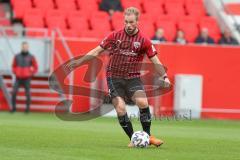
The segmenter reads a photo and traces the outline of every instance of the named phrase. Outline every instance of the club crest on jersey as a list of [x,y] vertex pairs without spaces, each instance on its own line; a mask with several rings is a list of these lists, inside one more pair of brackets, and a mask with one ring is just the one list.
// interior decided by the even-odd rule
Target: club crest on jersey
[[137,49],[140,47],[140,42],[134,42],[133,45],[134,43],[134,48]]

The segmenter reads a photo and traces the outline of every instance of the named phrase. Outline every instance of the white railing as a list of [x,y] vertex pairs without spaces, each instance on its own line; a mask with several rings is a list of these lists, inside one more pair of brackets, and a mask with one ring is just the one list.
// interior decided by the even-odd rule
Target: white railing
[[[50,49],[52,45],[48,34],[48,30],[46,29],[27,28],[23,28],[17,29],[14,27],[0,27],[0,49],[2,53],[3,56],[1,56],[1,61],[4,61],[9,64],[12,63],[13,58],[16,53],[20,52],[20,47],[22,42],[25,41],[29,42],[30,46],[30,52],[36,57],[38,62],[39,62],[39,72],[36,74],[48,74],[50,71],[50,67],[51,53]],[[9,65],[5,65],[0,69],[10,73],[11,73],[11,68]],[[25,36],[29,31],[33,32],[39,35],[40,36]]]

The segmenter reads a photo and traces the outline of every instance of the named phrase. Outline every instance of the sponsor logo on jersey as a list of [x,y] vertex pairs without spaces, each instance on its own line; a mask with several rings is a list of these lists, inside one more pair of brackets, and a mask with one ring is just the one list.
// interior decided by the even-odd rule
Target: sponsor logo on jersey
[[140,42],[134,42],[134,46],[136,50],[137,49],[140,47]]

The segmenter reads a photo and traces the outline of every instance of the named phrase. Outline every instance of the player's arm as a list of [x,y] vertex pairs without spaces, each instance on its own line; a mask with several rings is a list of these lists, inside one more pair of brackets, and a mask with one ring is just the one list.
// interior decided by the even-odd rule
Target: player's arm
[[161,77],[160,78],[164,80],[164,81],[169,83],[170,85],[170,82],[167,75],[166,71],[163,65],[160,61],[158,57],[156,56],[158,55],[154,55],[154,56],[150,58],[151,62],[153,63],[155,68],[157,72]]
[[102,47],[98,46],[97,47],[88,52],[86,55],[78,59],[72,60],[74,61],[68,62],[70,63],[66,65],[70,68],[72,68],[78,66],[83,63],[95,58],[96,57],[101,54],[104,50]]
[[170,82],[167,76],[167,74],[164,67],[157,56],[157,52],[155,48],[149,39],[146,39],[145,44],[144,42],[145,50],[145,51],[147,55],[150,60],[154,65],[155,68],[157,72],[160,76],[159,78],[163,80],[169,84],[170,86]]

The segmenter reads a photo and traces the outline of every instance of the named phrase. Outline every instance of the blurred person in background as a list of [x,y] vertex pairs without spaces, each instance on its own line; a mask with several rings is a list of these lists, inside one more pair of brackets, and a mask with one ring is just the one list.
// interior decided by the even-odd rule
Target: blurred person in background
[[99,7],[101,11],[102,10],[108,12],[111,17],[115,11],[123,11],[123,8],[120,0],[102,0]]
[[30,104],[31,100],[30,93],[30,85],[31,77],[37,72],[38,68],[36,60],[34,56],[29,53],[29,45],[27,42],[23,42],[21,51],[19,54],[15,55],[12,66],[13,73],[15,74],[16,78],[16,79],[13,86],[12,101],[12,108],[11,112],[15,112],[16,110],[16,98],[18,91],[19,87],[22,86],[25,88],[26,102],[26,106],[25,113],[28,113],[30,109]]
[[232,37],[232,34],[230,30],[225,30],[224,33],[223,33],[221,38],[218,43],[220,44],[233,45],[238,45],[238,43],[236,39]]
[[164,32],[163,28],[158,28],[155,33],[154,38],[153,36],[152,40],[156,40],[162,42],[166,42],[166,38],[164,36]]
[[181,44],[186,44],[187,42],[185,38],[185,34],[182,30],[178,30],[177,33],[177,35],[175,39],[175,42]]
[[196,38],[195,43],[202,44],[214,44],[214,42],[213,37],[212,39],[209,35],[208,29],[206,28],[202,28],[200,35]]

